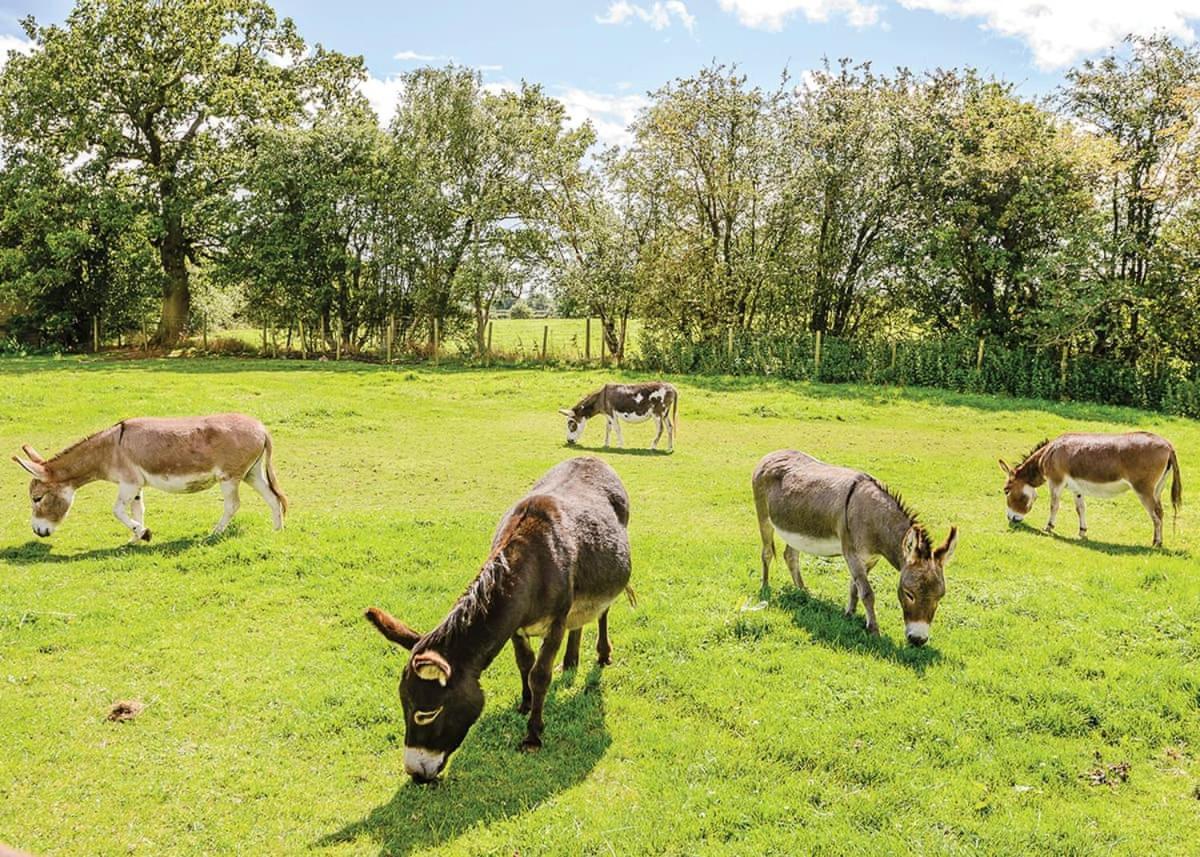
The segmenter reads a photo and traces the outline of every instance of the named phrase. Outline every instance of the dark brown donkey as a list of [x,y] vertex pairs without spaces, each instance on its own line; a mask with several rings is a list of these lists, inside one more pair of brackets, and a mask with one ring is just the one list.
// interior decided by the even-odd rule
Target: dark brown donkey
[[1064,487],[1074,494],[1081,538],[1086,539],[1085,496],[1112,497],[1132,488],[1151,518],[1153,525],[1153,547],[1162,546],[1163,514],[1161,499],[1169,470],[1172,475],[1171,501],[1176,516],[1182,501],[1181,474],[1175,450],[1167,440],[1155,434],[1140,431],[1121,434],[1068,433],[1039,444],[1013,469],[1002,459],[998,462],[1006,477],[1004,488],[1008,520],[1019,523],[1031,510],[1040,485],[1048,483],[1050,492],[1050,512],[1046,530],[1053,531]]
[[[527,734],[519,748],[536,751],[542,745],[543,707],[557,653],[565,635],[568,640],[562,668],[571,670],[578,665],[582,625],[598,620],[597,660],[601,665],[610,663],[611,649],[607,631],[607,609],[623,591],[629,594],[630,554],[626,528],[629,512],[628,495],[614,470],[599,459],[581,456],[553,467],[499,522],[490,555],[476,578],[439,626],[424,636],[378,608],[370,608],[365,615],[385,637],[413,652],[398,687],[405,718],[405,769],[418,783],[435,780],[482,711],[485,698],[478,678],[510,639],[522,679],[521,713],[529,714]],[[542,644],[536,655],[529,640],[541,636]]]
[[944,568],[954,553],[958,531],[952,526],[945,544],[934,550],[925,529],[901,500],[871,476],[855,470],[829,465],[799,451],[781,450],[766,455],[754,471],[752,484],[762,543],[762,583],[767,587],[769,567],[775,555],[774,536],[777,532],[786,545],[784,557],[796,586],[805,589],[799,566],[799,552],[820,556],[843,556],[851,573],[847,616],[854,615],[860,597],[864,605],[869,633],[878,635],[873,592],[867,576],[881,555],[900,572],[898,596],[904,617],[907,641],[917,647],[928,641],[933,616],[945,591]]
[[602,414],[606,421],[604,446],[608,447],[610,434],[615,429],[619,448],[624,446],[620,422],[640,423],[653,418],[658,427],[650,448],[655,450],[665,427],[668,435],[667,451],[672,451],[677,424],[677,390],[672,384],[656,381],[631,384],[606,384],[601,389],[590,394],[570,409],[560,409],[559,413],[567,418],[567,443],[572,446],[579,440],[589,419]]

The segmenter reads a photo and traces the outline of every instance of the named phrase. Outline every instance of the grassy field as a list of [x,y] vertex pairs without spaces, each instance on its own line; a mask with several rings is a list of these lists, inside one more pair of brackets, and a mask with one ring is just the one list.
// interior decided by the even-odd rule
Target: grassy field
[[[497,518],[546,468],[570,455],[556,411],[607,377],[597,372],[401,370],[352,364],[197,360],[134,362],[24,359],[0,361],[0,445],[11,454],[25,441],[48,453],[123,416],[244,410],[273,428],[279,477],[293,504],[286,531],[272,533],[266,508],[251,492],[225,538],[204,538],[221,510],[218,492],[179,497],[146,492],[153,545],[126,547],[107,484],[82,488],[71,516],[50,541],[32,537],[23,472],[8,464],[0,523],[0,839],[40,854],[862,854],[1191,854],[1200,838],[1200,515],[1200,431],[1194,423],[1121,410],[941,394],[723,379],[681,379],[680,432],[674,455],[646,455],[651,425],[626,428],[627,452],[603,451],[630,491],[636,611],[621,601],[610,615],[615,664],[556,677],[547,706],[544,752],[520,755],[519,679],[507,649],[483,677],[489,703],[439,787],[414,787],[402,774],[403,727],[395,687],[405,659],[360,618],[366,605],[381,605],[424,631],[439,621],[481,564]],[[875,569],[881,639],[841,615],[848,577],[842,562],[805,561],[810,598],[793,590],[780,560],[770,603],[758,608],[758,543],[748,475],[763,452],[789,446],[869,470],[902,490],[940,541],[952,522],[962,531],[929,647],[906,648],[892,569]],[[1119,429],[1136,426],[1164,433],[1179,448],[1187,504],[1164,552],[1149,549],[1150,525],[1133,495],[1089,505],[1089,544],[1005,525],[997,456],[1015,457],[1035,441],[1068,428]],[[146,704],[134,721],[107,722],[109,705],[127,698]],[[598,451],[603,427],[589,426],[582,451]],[[1074,533],[1074,510],[1064,502],[1059,532]],[[1031,520],[1045,522],[1045,495]]]
[[[585,359],[588,330],[586,320],[580,318],[518,319],[501,318],[493,320],[492,344],[493,352],[506,358],[525,360],[535,360],[541,358],[544,335],[547,355],[552,360],[579,362]],[[262,346],[262,331],[250,328],[236,329],[210,332],[211,341],[215,343],[222,339],[242,342],[256,349]],[[631,356],[636,355],[641,324],[638,319],[629,321],[626,352]],[[601,328],[599,319],[593,319],[591,326],[591,359],[598,362],[601,348]],[[466,336],[443,343],[442,350],[448,355],[456,354],[460,348],[466,347],[474,332],[468,332]],[[193,337],[193,344],[198,345],[200,339]],[[281,335],[280,348],[286,337]]]

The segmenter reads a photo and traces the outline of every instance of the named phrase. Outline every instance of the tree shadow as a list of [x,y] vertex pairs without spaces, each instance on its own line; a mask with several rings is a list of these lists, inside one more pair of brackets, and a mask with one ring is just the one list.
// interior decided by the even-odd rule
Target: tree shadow
[[918,648],[907,644],[897,644],[881,629],[880,637],[867,634],[862,614],[847,618],[841,606],[813,596],[798,588],[790,587],[780,592],[772,601],[778,607],[789,612],[794,624],[807,630],[814,641],[824,645],[856,653],[867,654],[908,668],[920,675],[929,667],[942,660],[942,654],[930,643]]
[[1009,523],[1010,529],[1023,535],[1035,538],[1046,538],[1054,541],[1067,543],[1111,556],[1138,556],[1157,555],[1180,558],[1190,558],[1190,552],[1185,549],[1158,548],[1147,545],[1137,545],[1102,541],[1091,538],[1083,539],[1055,531],[1050,533],[1023,522]]
[[195,535],[161,542],[153,542],[149,545],[123,543],[116,546],[92,549],[71,554],[54,553],[52,542],[30,540],[22,545],[11,546],[0,549],[0,561],[20,566],[77,562],[87,560],[142,555],[172,556],[209,541],[208,537]]
[[[379,846],[381,855],[405,855],[420,849],[445,845],[474,826],[491,824],[531,811],[544,801],[582,781],[602,757],[612,741],[605,724],[600,666],[594,665],[580,688],[569,694],[561,692],[573,686],[576,670],[558,677],[547,694],[545,744],[540,753],[522,754],[516,748],[525,730],[525,716],[519,715],[511,699],[492,707],[492,711],[477,722],[439,781],[425,787],[405,780],[387,803],[377,806],[362,819],[350,823],[313,843],[318,847],[349,843],[368,838]],[[399,757],[400,747],[388,747],[388,751]]]

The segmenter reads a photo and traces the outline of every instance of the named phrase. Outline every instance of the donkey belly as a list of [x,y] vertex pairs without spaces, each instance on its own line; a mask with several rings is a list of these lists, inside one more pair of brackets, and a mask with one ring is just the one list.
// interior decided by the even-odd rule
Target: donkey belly
[[205,490],[212,487],[219,479],[221,475],[214,471],[189,474],[155,474],[143,471],[142,477],[145,484],[162,491],[170,493],[192,493]]
[[842,554],[841,539],[837,536],[814,536],[786,531],[772,524],[780,538],[788,545],[799,552],[824,557],[838,556]]
[[1074,493],[1092,497],[1109,498],[1119,495],[1131,487],[1129,482],[1122,480],[1105,483],[1089,482],[1085,480],[1067,477],[1065,481],[1067,489]]
[[618,411],[614,412],[615,416],[623,421],[631,423],[639,423],[648,420],[652,415],[650,410],[643,414],[633,413],[623,413]]
[[[572,604],[566,619],[566,630],[575,630],[598,619],[601,614],[612,604],[620,593],[602,596],[587,596],[577,597]],[[547,616],[526,624],[519,629],[518,633],[525,637],[543,637],[554,622],[554,617]]]

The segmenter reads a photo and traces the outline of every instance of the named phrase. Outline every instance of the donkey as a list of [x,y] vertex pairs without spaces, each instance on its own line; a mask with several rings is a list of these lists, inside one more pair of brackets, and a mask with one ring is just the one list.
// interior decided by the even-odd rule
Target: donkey
[[1036,487],[1049,483],[1050,511],[1045,530],[1053,533],[1063,488],[1074,493],[1079,523],[1079,538],[1086,540],[1085,496],[1113,497],[1132,487],[1154,524],[1152,547],[1162,547],[1163,513],[1161,498],[1169,470],[1172,476],[1171,499],[1175,517],[1182,502],[1181,474],[1175,450],[1167,440],[1153,433],[1139,431],[1122,434],[1102,434],[1068,433],[1036,445],[1013,469],[1001,458],[999,464],[1006,477],[1004,488],[1007,518],[1019,523],[1031,510],[1037,495]]
[[[474,581],[435,630],[423,635],[377,607],[368,608],[366,618],[389,640],[413,652],[398,684],[405,721],[405,770],[417,783],[435,780],[483,710],[484,698],[479,677],[511,639],[522,680],[521,713],[529,716],[521,751],[534,752],[542,747],[543,708],[557,652],[566,636],[563,670],[577,668],[583,624],[598,621],[597,662],[603,666],[612,663],[607,618],[610,605],[624,591],[636,603],[629,582],[631,566],[627,531],[630,499],[613,468],[595,457],[578,457],[555,466],[499,521],[489,556]],[[532,637],[543,638],[535,656]]]
[[273,451],[270,433],[258,420],[238,413],[186,418],[136,418],[121,421],[78,442],[47,461],[28,445],[22,447],[27,458],[12,458],[33,477],[28,490],[32,505],[32,528],[39,537],[48,537],[67,516],[79,486],[101,480],[117,483],[118,491],[112,514],[131,531],[131,542],[150,541],[152,532],[144,524],[143,488],[149,486],[171,493],[190,493],[204,490],[219,482],[224,498],[224,513],[212,531],[214,535],[222,533],[240,506],[238,484],[245,481],[257,490],[271,510],[276,531],[282,528],[288,500],[279,487],[273,466]]
[[934,550],[927,532],[901,499],[868,474],[824,463],[799,451],[782,450],[766,454],[753,473],[752,485],[762,544],[762,585],[766,589],[770,564],[775,556],[774,536],[777,532],[786,545],[784,557],[796,586],[806,591],[799,567],[799,552],[820,556],[843,555],[851,575],[847,616],[854,616],[860,597],[866,613],[868,633],[879,635],[868,574],[882,555],[900,574],[898,597],[904,616],[906,636],[910,645],[921,646],[927,643],[934,614],[945,592],[944,567],[952,558],[957,542],[957,527],[951,527],[946,543]]
[[632,423],[640,423],[652,418],[656,421],[657,431],[650,448],[656,449],[665,425],[668,435],[667,451],[672,451],[677,422],[677,390],[673,385],[663,382],[644,382],[633,384],[606,384],[599,390],[588,395],[572,408],[558,410],[567,420],[567,444],[574,445],[582,434],[588,419],[600,414],[605,415],[606,425],[604,446],[608,448],[610,432],[615,429],[619,448],[624,446],[620,425],[621,420]]

